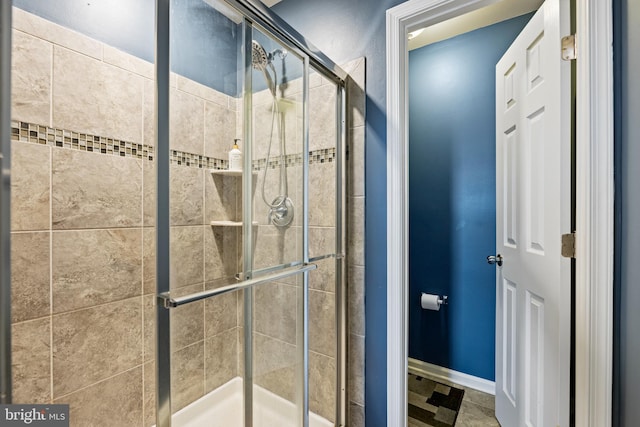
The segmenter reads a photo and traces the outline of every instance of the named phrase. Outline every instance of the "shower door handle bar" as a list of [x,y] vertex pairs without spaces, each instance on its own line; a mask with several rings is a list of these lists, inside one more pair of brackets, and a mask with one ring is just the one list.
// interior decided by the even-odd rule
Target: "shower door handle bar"
[[[253,270],[253,275],[260,274],[264,274],[276,272],[294,267],[297,267],[303,265],[307,265],[302,261],[295,261],[284,264],[277,265],[255,270]],[[315,262],[330,258],[340,258],[344,257],[344,255],[332,253],[329,254],[321,255],[315,257],[309,258],[309,262],[307,264],[315,263]],[[241,280],[244,275],[244,272],[240,272],[235,275],[237,280]]]
[[317,269],[317,265],[313,264],[305,264],[295,269],[284,271],[247,280],[240,283],[226,286],[207,291],[199,292],[181,297],[171,298],[170,292],[162,293],[158,295],[158,299],[165,308],[175,308],[187,304],[230,292],[246,289],[258,285],[296,275],[309,271]]

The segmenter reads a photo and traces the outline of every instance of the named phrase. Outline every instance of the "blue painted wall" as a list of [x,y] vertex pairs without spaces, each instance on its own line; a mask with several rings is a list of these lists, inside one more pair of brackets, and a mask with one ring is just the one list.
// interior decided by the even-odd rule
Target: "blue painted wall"
[[[409,357],[493,381],[495,377],[495,268],[486,263],[486,256],[495,252],[495,65],[533,14],[527,14],[409,52],[409,175],[410,179],[409,202],[410,251],[409,334]],[[422,292],[449,296],[449,305],[437,312],[420,309],[420,296]]]
[[640,251],[640,193],[637,186],[640,181],[640,169],[637,163],[640,158],[640,80],[638,71],[640,66],[640,4],[637,0],[614,0],[614,47],[615,113],[615,159],[616,203],[615,268],[614,293],[616,303],[614,313],[614,393],[613,426],[634,427],[640,425],[640,338],[639,326],[640,322]]
[[[171,69],[177,73],[229,95],[236,96],[238,92],[237,75],[237,42],[238,26],[201,0],[174,0],[171,4]],[[20,8],[105,43],[150,62],[154,62],[155,26],[155,0],[57,0],[53,1],[33,0],[14,0],[13,4]]]

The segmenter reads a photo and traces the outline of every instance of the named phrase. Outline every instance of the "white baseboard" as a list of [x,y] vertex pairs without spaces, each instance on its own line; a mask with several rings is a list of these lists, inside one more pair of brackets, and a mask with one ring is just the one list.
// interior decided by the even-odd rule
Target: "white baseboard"
[[435,379],[443,380],[458,384],[462,386],[474,389],[488,394],[495,395],[495,382],[439,366],[408,357],[408,369],[411,373],[422,376],[432,377]]

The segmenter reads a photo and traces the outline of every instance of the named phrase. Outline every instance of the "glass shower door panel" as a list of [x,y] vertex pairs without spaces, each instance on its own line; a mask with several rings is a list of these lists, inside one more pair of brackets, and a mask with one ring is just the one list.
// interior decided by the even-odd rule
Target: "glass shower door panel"
[[254,273],[279,266],[301,263],[303,259],[302,237],[303,211],[303,102],[302,85],[303,59],[273,38],[254,28],[252,36],[252,133],[252,160],[256,183],[253,193],[253,212],[254,230],[253,267]]
[[[179,298],[237,283],[236,277],[242,270],[242,172],[229,171],[229,154],[235,139],[242,138],[242,119],[237,107],[242,89],[238,69],[243,21],[242,16],[223,2],[195,0],[171,0],[169,119],[169,148],[170,298]],[[170,308],[170,331],[159,331],[170,334],[171,358],[171,406],[174,426],[191,422],[200,413],[198,407],[206,406],[207,419],[227,420],[222,425],[244,426],[242,414],[243,397],[242,372],[238,367],[242,352],[238,345],[240,330],[238,310],[242,291],[236,291]]]
[[309,94],[308,98],[310,114],[309,121],[309,163],[308,167],[309,257],[319,268],[309,273],[309,389],[310,411],[333,423],[336,418],[337,342],[336,311],[337,294],[336,289],[336,238],[338,190],[337,185],[338,164],[337,159],[338,117],[337,86],[321,74],[313,71],[309,79]]
[[253,290],[254,304],[253,331],[253,414],[254,426],[259,427],[279,426],[284,427],[297,427],[302,425],[301,421],[303,390],[303,351],[301,314],[303,301],[302,297],[303,275],[299,274],[288,279],[267,283]]

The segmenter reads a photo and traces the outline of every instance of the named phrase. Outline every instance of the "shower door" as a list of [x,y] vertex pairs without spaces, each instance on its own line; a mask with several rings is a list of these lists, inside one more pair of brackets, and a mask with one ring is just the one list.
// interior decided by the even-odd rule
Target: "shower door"
[[[300,47],[290,43],[265,15],[242,2],[171,0],[168,5],[159,0],[158,21],[158,30],[157,69],[157,148],[155,162],[148,165],[148,189],[156,178],[157,188],[144,202],[157,204],[156,216],[145,219],[144,246],[156,250],[156,358],[145,366],[145,384],[156,382],[157,425],[284,426],[330,426],[344,418],[344,372],[342,360],[344,341],[338,339],[343,321],[342,272],[342,215],[343,81],[313,72],[308,54]],[[309,114],[311,79],[317,97],[327,93],[322,121]],[[310,147],[310,132],[320,140],[330,139],[330,146]],[[230,160],[229,153],[235,145],[242,155],[241,165]],[[327,188],[309,186],[310,169]],[[153,254],[147,259],[145,269],[153,265]],[[149,313],[153,312],[154,300],[148,299]],[[314,341],[310,352],[310,328]],[[144,321],[153,322],[151,313]]]

